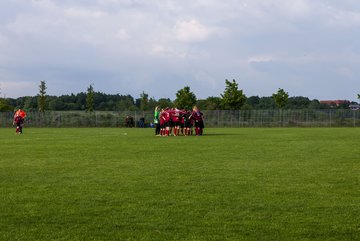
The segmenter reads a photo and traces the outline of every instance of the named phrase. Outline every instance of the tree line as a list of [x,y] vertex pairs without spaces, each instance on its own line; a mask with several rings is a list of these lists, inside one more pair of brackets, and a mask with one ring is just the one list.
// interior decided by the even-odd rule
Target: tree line
[[[157,105],[162,108],[171,107],[175,107],[183,109],[190,109],[195,105],[204,110],[233,110],[280,109],[328,109],[333,108],[344,109],[348,109],[350,104],[358,104],[355,102],[348,102],[338,106],[332,106],[320,103],[316,98],[312,100],[306,97],[300,96],[290,97],[286,91],[280,88],[271,96],[266,97],[252,96],[248,97],[244,94],[243,90],[239,89],[239,84],[234,80],[225,80],[225,88],[223,93],[219,96],[212,96],[205,99],[197,99],[196,95],[192,92],[188,85],[177,91],[175,100],[164,98],[157,99],[150,97],[148,93],[142,92],[137,99],[130,95],[108,94],[95,91],[93,85],[90,85],[85,92],[75,94],[56,96],[51,96],[46,94],[47,87],[45,81],[41,81],[39,87],[39,94],[36,96],[28,96],[16,98],[0,98],[0,111],[11,111],[15,109],[20,108],[30,111],[84,111],[121,111],[125,110],[136,111],[140,110],[143,111],[153,110]],[[360,95],[357,96],[360,100]]]

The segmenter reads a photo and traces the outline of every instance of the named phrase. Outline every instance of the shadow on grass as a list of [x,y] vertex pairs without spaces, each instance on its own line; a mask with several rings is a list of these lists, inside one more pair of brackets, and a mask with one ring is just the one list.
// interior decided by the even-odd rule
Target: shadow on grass
[[243,134],[240,133],[206,133],[202,136],[239,136]]

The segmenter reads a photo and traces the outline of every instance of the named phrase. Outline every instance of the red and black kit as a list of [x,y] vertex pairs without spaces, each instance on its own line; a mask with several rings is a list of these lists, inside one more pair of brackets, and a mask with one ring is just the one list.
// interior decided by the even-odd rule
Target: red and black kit
[[160,136],[189,136],[193,134],[193,128],[195,128],[195,135],[199,136],[203,135],[204,123],[204,116],[202,112],[195,108],[191,111],[186,110],[182,110],[175,108],[165,108],[160,113]]

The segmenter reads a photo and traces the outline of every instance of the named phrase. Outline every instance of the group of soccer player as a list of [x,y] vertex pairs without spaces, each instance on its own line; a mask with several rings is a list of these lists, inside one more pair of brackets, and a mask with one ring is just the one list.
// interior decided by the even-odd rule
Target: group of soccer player
[[175,108],[167,108],[160,110],[160,108],[156,107],[154,116],[155,132],[155,136],[168,136],[172,135],[177,136],[183,135],[184,136],[188,136],[193,135],[194,129],[195,127],[195,135],[199,136],[203,135],[204,123],[204,117],[202,112],[194,105],[192,111],[186,110],[182,110]]

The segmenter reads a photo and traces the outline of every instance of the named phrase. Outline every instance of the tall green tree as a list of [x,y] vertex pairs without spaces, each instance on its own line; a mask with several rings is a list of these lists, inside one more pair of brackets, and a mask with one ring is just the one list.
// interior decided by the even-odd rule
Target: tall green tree
[[235,80],[231,81],[230,81],[226,79],[225,82],[226,86],[225,90],[223,94],[221,94],[221,102],[223,109],[230,110],[240,110],[246,101],[247,98],[243,92],[243,90],[239,90],[238,85],[238,84]]
[[286,104],[286,108],[291,109],[308,109],[309,105],[311,104],[311,100],[309,98],[300,96],[295,96],[297,97],[289,97],[287,102]]
[[360,102],[360,94],[358,94],[359,104]]
[[281,109],[284,108],[289,98],[289,95],[287,91],[286,93],[283,89],[279,88],[276,94],[275,92],[272,96],[277,107]]
[[9,110],[10,107],[9,106],[7,103],[6,99],[2,98],[0,98],[0,111],[5,111]]
[[260,103],[260,97],[258,96],[251,96],[247,98],[246,103],[248,105],[252,107],[250,108],[256,109]]
[[275,109],[276,107],[276,105],[274,99],[271,97],[261,97],[259,101],[259,104],[257,105],[257,109]]
[[140,110],[144,111],[149,109],[149,95],[143,91],[140,95]]
[[204,109],[209,110],[217,110],[221,109],[221,98],[219,97],[209,96],[211,97],[208,97],[205,101],[206,108]]
[[87,90],[86,101],[86,110],[89,112],[93,112],[94,110],[94,89],[92,85],[90,85]]
[[120,110],[126,110],[135,109],[134,100],[132,96],[128,95],[126,96],[122,96],[120,100],[119,99],[116,105],[117,109]]
[[161,108],[173,107],[173,102],[168,98],[161,98],[158,100],[158,104],[160,107]]
[[154,110],[157,105],[158,107],[158,101],[155,101],[157,100],[153,97],[149,99],[148,108],[148,110]]
[[29,96],[24,97],[25,99],[23,108],[25,109],[23,110],[30,111],[36,111],[38,103],[36,98]]
[[38,108],[40,112],[45,112],[46,106],[46,90],[47,88],[46,83],[45,81],[41,81],[39,86],[38,103]]
[[321,105],[319,101],[315,99],[311,101],[308,107],[309,109],[313,109],[313,110],[317,109],[321,109]]
[[197,100],[196,95],[192,92],[191,91],[189,86],[185,86],[184,88],[179,90],[176,94],[175,105],[176,107],[182,109],[186,109],[190,110],[195,105]]

